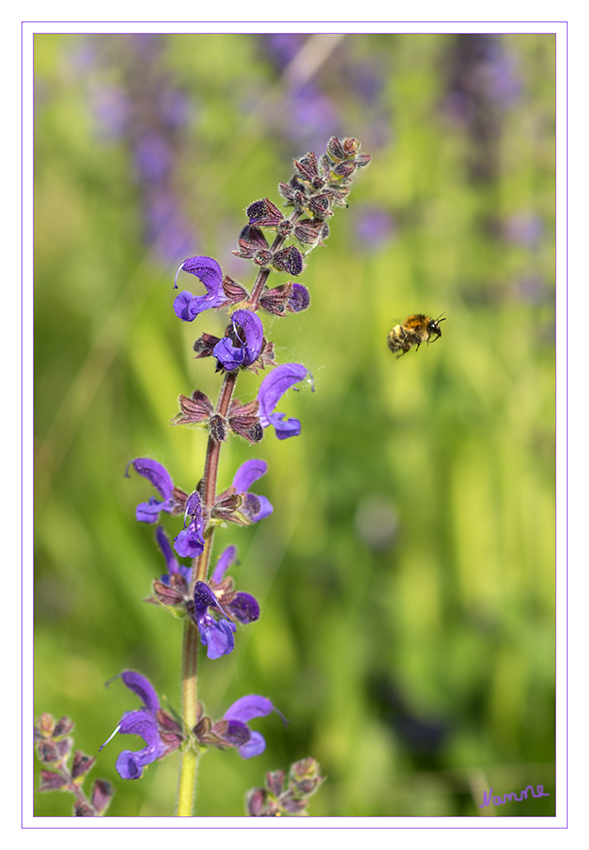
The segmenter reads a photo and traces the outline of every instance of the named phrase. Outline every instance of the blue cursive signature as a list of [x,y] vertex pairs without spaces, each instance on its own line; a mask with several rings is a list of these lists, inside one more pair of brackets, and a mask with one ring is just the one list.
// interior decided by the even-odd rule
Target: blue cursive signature
[[531,785],[522,790],[519,797],[515,792],[510,793],[505,795],[503,799],[499,796],[492,797],[493,788],[490,789],[488,793],[484,791],[484,801],[478,808],[482,808],[491,804],[491,802],[495,805],[502,805],[513,800],[520,801],[527,798],[528,790],[531,791],[533,797],[551,796],[543,791],[543,785],[537,785],[537,794]]

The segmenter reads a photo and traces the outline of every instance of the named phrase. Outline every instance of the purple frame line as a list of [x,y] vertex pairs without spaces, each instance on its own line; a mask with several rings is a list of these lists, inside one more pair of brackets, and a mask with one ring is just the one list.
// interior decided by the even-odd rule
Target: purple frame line
[[[21,153],[21,172],[20,176],[21,198],[21,207],[20,214],[21,224],[20,257],[21,266],[20,321],[20,355],[21,361],[20,374],[21,388],[20,411],[20,434],[21,438],[20,453],[20,461],[21,483],[20,506],[21,511],[20,526],[21,566],[20,586],[21,594],[20,627],[20,651],[21,673],[20,691],[21,709],[21,730],[24,730],[24,583],[24,344],[23,340],[24,332],[24,212],[23,208],[24,186],[24,97],[24,29],[21,23],[21,57],[20,61],[21,79],[21,116],[20,125],[21,139],[20,143]],[[21,732],[21,829],[24,815],[24,736]]]
[[[568,275],[568,26],[568,20],[544,21],[495,21],[21,21],[21,297],[20,347],[21,363],[21,460],[21,628],[21,728],[24,728],[24,695],[23,690],[24,670],[23,643],[24,589],[23,585],[24,567],[23,545],[24,541],[24,420],[23,415],[24,383],[24,344],[23,340],[24,322],[24,276],[23,271],[24,249],[24,226],[23,197],[24,162],[23,118],[24,112],[23,50],[25,24],[55,23],[108,24],[155,24],[159,23],[198,24],[260,23],[295,24],[303,23],[354,24],[412,23],[511,24],[522,23],[565,24],[565,106],[564,110],[565,144],[564,188],[565,200],[565,339],[568,343],[568,312],[569,298]],[[133,830],[140,829],[174,829],[257,830],[262,829],[369,830],[504,830],[525,829],[529,830],[568,829],[568,787],[569,771],[568,748],[568,628],[565,627],[565,770],[567,790],[565,808],[565,825],[488,827],[484,826],[326,826],[293,827],[189,826],[166,827],[150,826],[108,826],[101,829]],[[568,626],[568,462],[569,452],[568,437],[569,361],[567,344],[565,348],[565,573],[565,621]],[[63,829],[63,826],[23,826],[24,786],[23,772],[24,758],[24,738],[21,738],[21,829]],[[555,648],[557,643],[557,587],[555,570]],[[558,40],[555,44],[555,58],[558,51]],[[557,676],[556,657],[555,652],[555,681]],[[555,751],[555,769],[558,755]],[[555,374],[555,403],[556,399],[556,378]],[[555,113],[557,96],[555,91]],[[555,521],[555,542],[557,530]],[[34,70],[32,76],[34,88]]]
[[[569,775],[569,754],[568,675],[569,644],[568,621],[568,566],[569,542],[568,525],[569,449],[568,445],[569,377],[568,329],[569,321],[568,233],[569,217],[569,183],[568,176],[569,172],[568,155],[568,119],[569,109],[568,96],[569,92],[568,79],[568,22],[565,22],[565,106],[564,110],[565,144],[564,188],[565,192],[565,406],[565,468],[564,472],[565,480],[565,757],[566,792],[565,815],[565,821],[568,826],[569,797],[568,793]],[[555,644],[556,646],[557,633],[555,629]],[[555,605],[555,627],[556,625],[556,603]],[[557,754],[555,750],[555,767]]]
[[568,25],[568,21],[561,20],[517,21],[512,20],[506,21],[481,21],[456,21],[452,20],[440,21],[436,20],[430,21],[397,20],[351,21],[261,21],[256,20],[252,21],[210,21],[188,20],[161,21],[157,20],[147,21],[53,21],[34,20],[32,21],[22,21],[21,24],[38,23],[76,23],[91,24],[95,23],[104,24],[110,23],[121,24],[140,24],[144,23],[151,24],[164,23],[168,24],[179,23],[196,23],[209,24],[220,23],[224,24],[239,23],[253,24],[259,23],[295,24],[306,23],[319,24],[323,23],[370,24],[394,23],[405,24],[416,23],[420,24],[433,23],[471,23],[475,24],[492,23],[505,23],[509,24],[522,23],[563,23]]

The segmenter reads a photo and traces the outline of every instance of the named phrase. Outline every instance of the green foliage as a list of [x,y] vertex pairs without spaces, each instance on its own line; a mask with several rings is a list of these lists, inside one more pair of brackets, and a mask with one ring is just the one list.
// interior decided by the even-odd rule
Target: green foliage
[[[344,116],[344,134],[357,136],[374,159],[354,183],[349,209],[336,212],[325,248],[313,250],[301,280],[312,291],[309,311],[265,321],[281,362],[301,361],[314,373],[316,392],[290,393],[284,404],[303,422],[302,436],[280,443],[269,433],[255,449],[235,437],[222,452],[219,487],[228,487],[238,464],[253,456],[267,459],[270,473],[256,487],[274,504],[274,515],[253,528],[219,531],[214,552],[234,541],[241,557],[235,583],[262,600],[261,622],[238,632],[234,654],[201,666],[200,695],[216,717],[242,694],[267,695],[291,721],[286,731],[274,716],[258,723],[269,744],[262,757],[243,762],[236,753],[209,752],[200,766],[197,814],[242,817],[246,789],[262,784],[265,773],[312,754],[321,764],[327,780],[311,803],[312,816],[478,815],[484,789],[503,794],[541,783],[552,796],[497,808],[497,815],[524,816],[554,814],[554,37],[514,34],[503,39],[522,83],[518,101],[501,112],[497,171],[479,180],[469,171],[477,144],[444,110],[454,35],[350,35],[323,62],[314,79]],[[224,314],[206,315],[185,326],[172,313],[174,271],[186,256],[163,265],[142,241],[142,199],[126,139],[101,138],[88,105],[94,85],[122,82],[119,36],[90,36],[86,42],[113,50],[102,69],[79,70],[80,36],[36,35],[35,422],[37,440],[35,714],[69,715],[76,723],[76,745],[93,756],[135,699],[118,681],[105,690],[102,683],[125,668],[138,669],[178,708],[181,626],[143,600],[163,566],[151,529],[134,521],[135,504],[151,495],[146,481],[123,476],[128,459],[148,455],[165,464],[178,484],[189,491],[201,477],[206,439],[201,431],[168,427],[181,393],[218,391],[210,360],[194,361],[191,344],[202,331],[220,333]],[[290,157],[307,152],[281,134],[272,108],[248,118],[273,87],[288,85],[261,49],[261,37],[246,35],[165,35],[162,61],[170,83],[187,90],[193,113],[175,169],[179,202],[195,229],[193,252],[215,256],[227,272],[251,285],[251,266],[231,257],[248,202],[267,196],[278,203],[277,183],[291,176]],[[108,815],[168,815],[173,812],[177,756],[150,767],[139,782],[122,782],[114,770],[118,741],[101,752],[93,772],[117,786]],[[446,316],[441,340],[397,361],[385,347],[389,328],[414,311]],[[379,144],[371,104],[354,95],[348,68],[377,58],[389,140]],[[395,218],[392,238],[372,251],[355,236],[355,224],[365,205],[378,204]],[[528,244],[504,238],[500,227],[512,217],[534,214],[541,220],[541,237]],[[37,815],[69,815],[71,802],[64,795],[36,795]],[[249,402],[257,384],[249,374],[238,381],[238,398]],[[446,731],[437,747],[424,747],[424,724]],[[382,684],[393,685],[403,709],[387,703]],[[373,532],[389,522],[390,534],[377,539]]]

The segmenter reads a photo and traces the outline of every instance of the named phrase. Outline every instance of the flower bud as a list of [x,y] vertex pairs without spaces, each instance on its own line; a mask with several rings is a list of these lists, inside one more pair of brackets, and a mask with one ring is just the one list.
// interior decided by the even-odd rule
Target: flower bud
[[67,779],[61,775],[52,771],[42,770],[40,772],[41,781],[37,791],[46,791],[59,790],[68,784]]
[[212,404],[206,395],[199,390],[195,390],[190,398],[182,394],[179,397],[179,401],[181,412],[173,418],[172,424],[177,425],[187,425],[196,424],[208,419],[212,414],[214,409]]
[[93,817],[97,814],[89,803],[77,801],[74,806],[74,810],[73,813],[75,817]]
[[56,723],[52,715],[48,713],[43,713],[37,726],[34,727],[35,736],[35,740],[42,738],[50,739],[53,735]]
[[223,291],[230,305],[239,303],[247,299],[249,294],[246,289],[227,275],[224,278],[222,283]]
[[216,441],[214,442],[221,443],[226,440],[227,432],[223,418],[220,415],[216,414],[211,417],[209,424],[209,431],[211,438]]
[[56,725],[53,733],[53,737],[56,738],[70,733],[74,728],[75,724],[70,718],[66,716],[62,716],[62,718],[58,721]]
[[258,787],[249,791],[246,798],[246,811],[248,816],[253,817],[258,817],[264,814],[267,797],[267,791],[263,788]]
[[104,813],[110,802],[114,794],[114,788],[111,783],[105,780],[98,779],[94,783],[92,790],[91,803],[95,810],[100,814]]
[[286,306],[291,295],[293,283],[289,282],[264,291],[260,298],[260,305],[268,312],[275,315],[284,315],[286,311]]
[[254,225],[261,227],[277,228],[284,219],[284,215],[277,206],[267,198],[254,202],[247,208],[246,213],[249,219],[250,225]]
[[195,342],[192,349],[196,352],[197,359],[212,356],[213,350],[220,340],[220,338],[204,332]]
[[39,760],[45,764],[55,764],[61,760],[61,756],[57,744],[51,741],[41,741],[37,748]]
[[286,272],[294,276],[299,275],[303,269],[303,258],[301,253],[293,244],[276,252],[272,258],[272,265],[276,270]]
[[266,784],[270,792],[277,797],[283,792],[285,783],[285,772],[281,770],[271,772],[269,771],[266,775]]
[[337,137],[333,136],[330,139],[327,145],[327,152],[334,160],[339,161],[343,160],[346,155],[344,151],[344,148],[341,143]]
[[93,766],[96,760],[94,757],[87,756],[82,751],[77,750],[74,756],[71,771],[72,777],[74,780],[86,774]]

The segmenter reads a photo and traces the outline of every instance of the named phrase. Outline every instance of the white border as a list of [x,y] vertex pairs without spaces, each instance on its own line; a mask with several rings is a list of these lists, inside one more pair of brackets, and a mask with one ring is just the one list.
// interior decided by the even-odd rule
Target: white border
[[[557,621],[559,630],[557,646],[558,685],[557,737],[557,818],[332,818],[290,819],[286,822],[273,819],[215,818],[180,820],[173,818],[118,818],[115,825],[111,819],[33,818],[30,792],[23,800],[23,827],[35,834],[37,829],[58,829],[63,836],[71,829],[91,829],[86,840],[92,841],[102,829],[142,829],[139,839],[147,844],[163,839],[161,829],[198,829],[197,839],[207,837],[219,841],[219,827],[231,837],[236,829],[257,829],[256,841],[264,829],[282,829],[281,842],[296,838],[296,829],[317,830],[320,841],[332,839],[323,833],[327,829],[352,829],[352,841],[358,829],[370,829],[370,841],[379,844],[383,829],[387,844],[399,838],[398,830],[424,831],[425,840],[431,840],[430,829],[442,830],[435,840],[445,835],[454,843],[461,833],[472,842],[471,829],[477,829],[476,841],[486,841],[494,829],[541,829],[530,836],[535,845],[542,846],[546,837],[553,843],[552,829],[566,827],[567,775],[566,742],[567,738],[566,709],[566,590],[567,488],[566,475],[566,397],[567,375],[566,349],[567,271],[567,24],[563,22],[347,22],[190,22],[23,22],[23,281],[23,368],[24,382],[23,405],[23,441],[26,448],[23,459],[24,504],[23,573],[23,658],[25,663],[23,683],[23,731],[32,728],[32,676],[28,659],[32,659],[32,526],[25,519],[32,516],[32,458],[28,449],[32,444],[32,168],[32,38],[34,33],[125,32],[247,33],[287,31],[310,32],[388,32],[392,33],[465,32],[555,33],[557,37],[557,282],[557,389],[558,432],[557,531]],[[33,787],[32,746],[25,737],[23,759],[23,781],[25,790]]]

